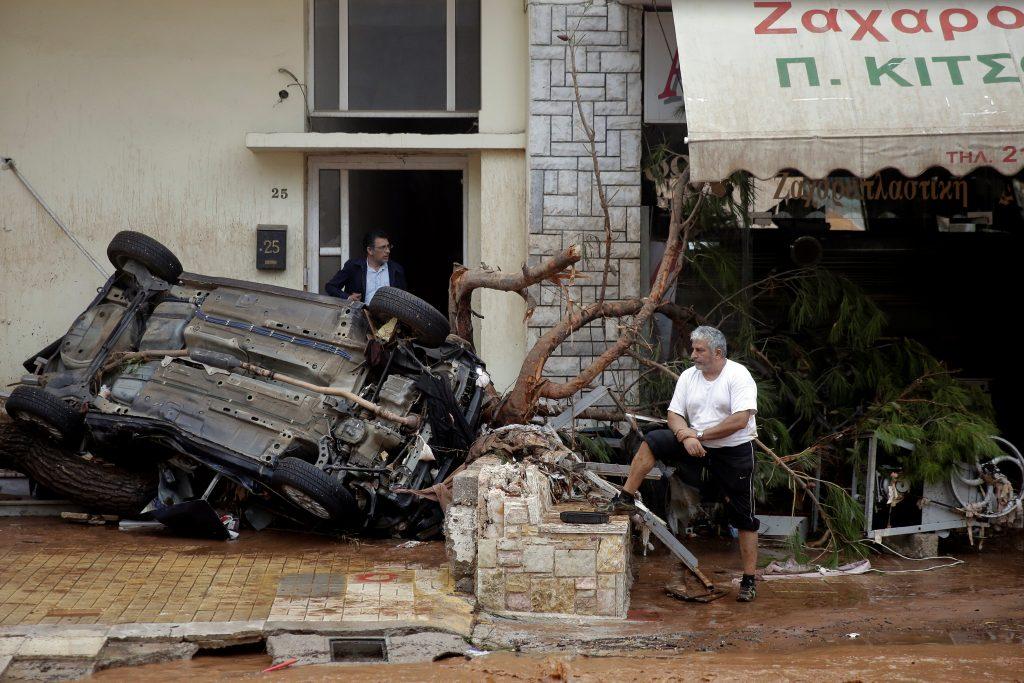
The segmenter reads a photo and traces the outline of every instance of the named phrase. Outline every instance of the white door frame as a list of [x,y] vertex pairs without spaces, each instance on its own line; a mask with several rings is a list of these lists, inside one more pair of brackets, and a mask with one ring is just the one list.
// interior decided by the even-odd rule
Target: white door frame
[[[468,158],[464,156],[419,155],[363,154],[309,156],[307,160],[307,197],[306,260],[304,287],[307,291],[315,291],[319,284],[319,256],[338,256],[341,264],[349,257],[349,193],[348,170],[459,170],[462,176],[462,262],[465,262],[468,243]],[[341,229],[340,248],[321,248],[319,244],[319,170],[334,169],[341,171]]]

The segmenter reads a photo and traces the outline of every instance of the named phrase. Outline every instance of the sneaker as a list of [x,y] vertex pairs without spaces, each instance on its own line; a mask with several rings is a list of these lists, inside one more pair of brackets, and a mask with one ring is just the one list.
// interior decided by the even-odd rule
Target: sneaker
[[600,511],[609,514],[631,514],[637,510],[635,497],[625,492],[621,491],[605,503],[596,507]]
[[755,583],[751,583],[745,584],[741,583],[738,595],[737,596],[737,601],[742,602],[753,602],[756,596],[756,587]]

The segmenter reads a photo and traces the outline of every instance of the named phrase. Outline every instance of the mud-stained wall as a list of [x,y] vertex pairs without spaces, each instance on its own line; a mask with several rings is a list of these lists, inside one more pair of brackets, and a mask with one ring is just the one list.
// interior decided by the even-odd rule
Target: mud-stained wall
[[[303,131],[303,102],[297,92],[279,105],[277,93],[290,81],[277,70],[284,66],[302,78],[305,58],[305,12],[303,0],[47,0],[4,0],[0,5],[0,155],[13,157],[23,174],[104,267],[109,238],[122,228],[148,232],[175,250],[187,270],[268,281],[285,286],[302,287],[304,161],[301,155],[254,154],[243,146],[246,131]],[[0,381],[20,376],[19,362],[64,332],[104,279],[38,206],[9,170],[0,172]],[[289,225],[288,268],[283,272],[271,274],[255,270],[255,230],[258,223]],[[273,199],[273,188],[287,189],[287,199]]]

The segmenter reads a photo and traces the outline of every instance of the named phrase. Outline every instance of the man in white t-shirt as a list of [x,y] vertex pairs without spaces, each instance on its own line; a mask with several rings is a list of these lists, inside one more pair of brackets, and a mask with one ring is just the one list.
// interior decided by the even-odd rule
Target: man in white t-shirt
[[684,481],[706,491],[709,483],[715,485],[725,504],[731,524],[738,529],[743,575],[738,601],[750,602],[756,597],[754,576],[757,558],[757,533],[759,521],[754,514],[753,476],[754,464],[753,440],[756,436],[757,387],[748,370],[742,365],[726,358],[726,339],[718,329],[702,325],[691,332],[692,359],[695,364],[679,377],[668,410],[668,429],[650,431],[633,459],[628,480],[606,507],[609,512],[629,512],[634,509],[637,490],[657,460],[673,464]]

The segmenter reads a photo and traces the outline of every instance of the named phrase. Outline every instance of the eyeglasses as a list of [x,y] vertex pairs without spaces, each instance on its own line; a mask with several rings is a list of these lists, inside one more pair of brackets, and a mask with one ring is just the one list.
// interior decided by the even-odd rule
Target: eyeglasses
[[389,245],[379,246],[372,247],[374,251],[391,251],[395,249],[395,245],[387,244]]

